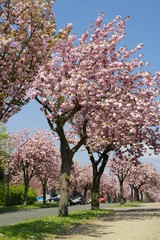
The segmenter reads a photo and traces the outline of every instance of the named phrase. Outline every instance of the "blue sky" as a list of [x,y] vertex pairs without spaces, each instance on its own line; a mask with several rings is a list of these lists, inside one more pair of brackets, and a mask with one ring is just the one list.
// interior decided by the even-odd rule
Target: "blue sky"
[[[57,26],[57,30],[64,28],[67,23],[73,23],[73,28],[72,33],[76,33],[78,37],[86,30],[90,27],[90,22],[95,21],[100,12],[103,12],[104,16],[104,23],[110,21],[118,15],[120,15],[124,18],[129,15],[130,18],[127,24],[126,35],[122,45],[126,45],[130,48],[134,48],[138,43],[144,43],[144,47],[141,51],[144,55],[144,59],[150,62],[149,70],[153,73],[160,69],[160,1],[158,0],[109,0],[82,0],[78,1],[74,0],[56,0],[53,9],[55,16]],[[7,124],[8,132],[12,133],[17,131],[23,128],[29,128],[32,132],[35,128],[42,129],[49,129],[48,125],[43,115],[39,109],[39,105],[34,102],[32,102],[26,106],[24,106],[21,112],[9,119]],[[160,171],[160,156],[153,156],[149,157],[148,155],[143,158],[147,161],[151,161],[156,165],[158,170]],[[83,158],[84,162],[88,155],[78,153],[76,158]]]

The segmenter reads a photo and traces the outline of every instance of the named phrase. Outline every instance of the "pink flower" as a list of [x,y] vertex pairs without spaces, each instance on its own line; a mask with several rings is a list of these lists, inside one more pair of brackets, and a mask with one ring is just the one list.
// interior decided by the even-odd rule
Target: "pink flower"
[[135,47],[137,48],[135,49],[140,50],[143,46],[145,44],[141,43]]

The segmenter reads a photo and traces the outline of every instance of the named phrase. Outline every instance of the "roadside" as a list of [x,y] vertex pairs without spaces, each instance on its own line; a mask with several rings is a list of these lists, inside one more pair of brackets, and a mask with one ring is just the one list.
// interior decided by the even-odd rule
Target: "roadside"
[[[0,214],[1,223],[3,227],[0,227],[0,239],[20,239],[24,240],[32,238],[42,240],[60,240],[64,239],[79,240],[108,240],[160,240],[160,234],[159,226],[160,222],[160,203],[158,204],[139,204],[138,207],[129,207],[129,205],[124,207],[107,204],[101,204],[101,210],[97,211],[90,211],[90,205],[78,205],[69,207],[69,216],[62,218],[57,217],[58,213],[58,208],[42,209],[33,209],[24,211],[12,212]],[[8,221],[11,219],[19,224],[14,222],[4,224],[4,220]],[[27,215],[28,221],[21,220],[26,218],[26,213]],[[19,217],[23,217],[20,221]],[[108,209],[111,211],[106,211]],[[137,204],[133,205],[137,206]]]
[[[55,208],[47,208],[33,209],[16,211],[10,212],[6,212],[0,213],[0,226],[2,226],[19,223],[20,222],[22,222],[28,219],[37,218],[47,216],[53,216],[53,215],[57,216],[58,214],[58,207],[53,207]],[[131,207],[126,207],[125,205],[122,207],[116,205],[118,204],[102,204],[100,205],[100,209],[112,210],[117,212],[126,211],[145,211],[147,208],[147,211],[151,211],[158,210],[160,211],[160,203],[145,203],[147,204],[142,204],[138,205],[138,208],[136,205]],[[77,211],[88,210],[92,209],[90,204],[86,204],[88,205],[77,205],[68,207],[69,213]]]
[[[48,216],[57,216],[58,214],[58,207],[55,207],[51,208],[35,209],[23,210],[12,212],[8,212],[0,213],[0,226],[5,226],[22,222],[26,220],[34,218],[38,218]],[[79,210],[87,210],[91,209],[91,208],[90,204],[86,205],[82,205],[84,206],[78,205],[69,207],[69,213]]]

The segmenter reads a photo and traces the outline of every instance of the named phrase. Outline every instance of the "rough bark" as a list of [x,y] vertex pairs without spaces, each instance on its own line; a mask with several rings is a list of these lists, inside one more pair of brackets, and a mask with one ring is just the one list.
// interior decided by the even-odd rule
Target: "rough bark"
[[74,155],[77,151],[84,143],[86,139],[86,126],[87,122],[85,120],[84,124],[83,133],[81,139],[71,150],[69,144],[65,136],[63,128],[61,125],[61,121],[60,123],[56,122],[58,126],[56,130],[60,138],[60,143],[61,161],[61,167],[60,186],[60,193],[59,212],[59,216],[67,216],[68,214],[68,207],[69,189],[70,173],[73,161],[72,162],[73,158]]
[[120,204],[124,204],[123,190],[123,183],[124,181],[123,180],[119,180],[120,186]]
[[91,209],[94,210],[98,210],[99,208],[99,194],[100,184],[100,180],[105,168],[108,161],[109,155],[108,153],[112,150],[111,147],[107,147],[101,154],[99,151],[99,156],[98,160],[95,160],[93,153],[89,146],[86,146],[87,152],[88,150],[88,155],[90,156],[90,160],[92,164],[93,172],[93,182],[91,192]]
[[94,174],[93,177],[93,182],[91,194],[92,194],[91,199],[91,209],[94,210],[98,210],[99,208],[99,196],[100,180],[100,174],[98,173],[96,174]]
[[28,192],[29,186],[29,182],[27,181],[25,181],[25,185],[24,196],[24,206],[27,206]]
[[27,161],[26,165],[23,165],[23,176],[25,188],[24,191],[24,205],[27,206],[28,193],[29,185],[31,179],[34,175],[35,166],[34,168],[33,168],[30,174],[29,173],[29,168],[28,164],[29,165]]
[[143,192],[141,191],[140,193],[141,197],[141,201],[142,203],[144,198],[143,197]]
[[70,157],[66,155],[66,160],[62,159],[61,169],[60,184],[60,193],[59,210],[59,216],[67,216],[68,214],[68,205],[69,189],[70,172],[72,164],[72,157],[68,158]]
[[134,191],[133,186],[129,186],[131,187],[131,200],[133,203],[134,199]]
[[45,181],[43,182],[42,180],[43,192],[43,204],[46,204],[46,192],[47,186],[47,182]]
[[51,109],[48,105],[44,105],[38,97],[36,97],[37,102],[41,104],[44,108],[45,110],[44,112],[47,119],[47,121],[52,131],[56,132],[58,134],[60,141],[61,164],[60,188],[60,192],[59,211],[59,216],[67,216],[68,214],[68,207],[69,187],[70,173],[72,164],[72,160],[74,155],[78,150],[85,142],[87,137],[86,132],[87,119],[86,118],[83,124],[81,138],[77,144],[71,149],[68,141],[65,135],[64,130],[64,126],[66,122],[71,121],[72,117],[82,108],[79,104],[77,99],[76,99],[74,108],[67,111],[60,115],[57,115],[57,119],[56,122],[53,122],[47,117],[49,113],[53,114]]
[[134,187],[134,201],[139,201],[139,192],[137,187]]

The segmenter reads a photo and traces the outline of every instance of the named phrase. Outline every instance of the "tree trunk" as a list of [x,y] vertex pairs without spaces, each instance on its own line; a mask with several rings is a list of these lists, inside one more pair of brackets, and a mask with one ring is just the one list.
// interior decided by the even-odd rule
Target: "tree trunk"
[[92,186],[91,201],[91,209],[94,210],[98,210],[99,208],[99,196],[100,180],[100,176],[99,171],[98,173],[93,175],[93,182]]
[[72,157],[69,156],[68,157],[66,153],[66,158],[64,159],[62,159],[61,169],[60,184],[60,193],[59,210],[59,216],[67,216],[68,214],[68,204],[69,192],[69,188],[70,172],[72,164]]
[[124,204],[123,190],[123,180],[119,180],[120,186],[120,204]]
[[[56,128],[54,127],[52,122],[47,118],[47,120],[51,129],[57,133],[60,139],[60,144],[61,162],[61,166],[60,187],[60,191],[59,212],[59,216],[67,216],[68,214],[68,207],[69,189],[70,173],[72,165],[72,160],[74,155],[78,150],[85,142],[87,137],[86,133],[87,119],[85,119],[82,130],[81,137],[78,143],[71,149],[68,141],[65,135],[64,130],[64,126],[66,122],[76,114],[81,108],[77,101],[76,103],[75,101],[75,107],[67,112],[66,112],[65,116],[63,113],[61,116],[58,115],[56,123]],[[37,101],[39,102],[43,105],[39,100]],[[48,110],[51,112],[51,109]],[[48,108],[46,111],[47,112]]]
[[47,182],[45,180],[42,184],[43,188],[43,204],[46,204],[46,194]]
[[111,197],[108,193],[107,195],[107,202],[110,203],[111,203]]
[[112,150],[111,147],[107,147],[101,154],[99,152],[99,157],[97,161],[95,159],[93,155],[93,153],[89,146],[86,146],[86,148],[90,157],[90,160],[92,164],[93,172],[93,181],[91,193],[91,209],[94,210],[98,210],[99,208],[99,196],[100,180],[105,168],[108,161],[108,157],[109,157],[108,153]]
[[131,187],[131,200],[133,203],[134,199],[134,195],[133,186],[129,186]]
[[25,185],[24,194],[24,206],[27,206],[28,190],[29,188],[29,182],[27,181],[25,181]]
[[89,190],[88,183],[84,188],[84,197],[86,203],[87,194],[88,188]]
[[143,193],[144,192],[140,191],[141,198],[141,202],[143,202]]
[[137,187],[134,187],[134,201],[138,201],[139,203],[139,192]]

